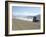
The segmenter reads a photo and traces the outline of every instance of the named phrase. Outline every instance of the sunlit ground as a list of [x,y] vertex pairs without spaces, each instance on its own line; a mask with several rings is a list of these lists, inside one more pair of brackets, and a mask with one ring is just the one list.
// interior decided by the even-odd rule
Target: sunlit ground
[[13,18],[12,21],[12,30],[27,30],[36,29],[40,29],[40,21],[34,22],[30,21],[26,21]]

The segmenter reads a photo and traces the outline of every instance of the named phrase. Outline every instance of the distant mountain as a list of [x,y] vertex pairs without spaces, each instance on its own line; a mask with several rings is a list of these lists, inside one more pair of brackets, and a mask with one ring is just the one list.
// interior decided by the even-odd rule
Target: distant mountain
[[25,16],[25,18],[29,18],[38,17],[41,15],[38,15],[34,16]]
[[40,17],[40,15],[35,15],[37,16],[12,16],[12,18],[20,17],[23,18],[31,18],[36,17]]

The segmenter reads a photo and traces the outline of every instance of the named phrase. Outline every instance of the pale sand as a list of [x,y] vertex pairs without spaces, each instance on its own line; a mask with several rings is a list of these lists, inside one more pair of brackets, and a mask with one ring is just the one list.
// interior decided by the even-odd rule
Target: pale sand
[[15,30],[27,30],[36,29],[40,29],[40,22],[38,20],[38,22],[26,21],[13,18],[12,21],[12,29]]

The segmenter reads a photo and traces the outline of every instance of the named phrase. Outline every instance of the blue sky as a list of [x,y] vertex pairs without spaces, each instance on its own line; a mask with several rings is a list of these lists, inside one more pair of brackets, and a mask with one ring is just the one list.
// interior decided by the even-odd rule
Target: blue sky
[[40,7],[30,7],[18,6],[13,6],[12,9],[13,15],[16,16],[35,16],[39,14],[40,14]]

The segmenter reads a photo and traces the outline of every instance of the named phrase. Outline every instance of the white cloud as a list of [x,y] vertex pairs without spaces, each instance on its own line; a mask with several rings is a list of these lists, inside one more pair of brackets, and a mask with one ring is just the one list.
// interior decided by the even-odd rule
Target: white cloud
[[14,12],[13,15],[16,16],[35,16],[40,14],[40,11],[39,13],[29,12],[24,12],[20,13],[18,12]]

